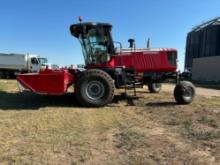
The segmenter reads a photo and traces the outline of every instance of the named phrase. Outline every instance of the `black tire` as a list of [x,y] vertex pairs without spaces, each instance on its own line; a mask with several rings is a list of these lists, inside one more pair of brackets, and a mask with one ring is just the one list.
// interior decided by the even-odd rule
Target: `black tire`
[[193,100],[195,96],[195,88],[193,84],[191,82],[187,81],[183,81],[179,82],[176,86],[174,90],[174,97],[177,103],[180,104],[190,104]]
[[97,69],[92,69],[82,73],[77,80],[75,87],[75,94],[78,101],[82,106],[93,107],[98,107],[103,106],[111,102],[114,96],[114,91],[115,87],[114,86],[114,82],[109,74],[101,70]]
[[150,83],[152,84],[148,84],[148,88],[151,94],[152,93],[159,93],[161,91],[162,85],[161,83]]

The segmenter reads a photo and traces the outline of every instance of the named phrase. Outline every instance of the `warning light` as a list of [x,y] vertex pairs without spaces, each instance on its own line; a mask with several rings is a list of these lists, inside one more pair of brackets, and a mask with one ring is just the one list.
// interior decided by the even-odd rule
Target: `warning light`
[[80,24],[83,20],[83,17],[81,16],[79,16],[78,19],[80,22]]

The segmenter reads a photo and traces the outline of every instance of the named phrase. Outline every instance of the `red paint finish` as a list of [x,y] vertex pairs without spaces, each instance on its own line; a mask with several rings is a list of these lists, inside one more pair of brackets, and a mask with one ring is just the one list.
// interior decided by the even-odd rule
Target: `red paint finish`
[[149,72],[175,72],[177,68],[177,65],[171,65],[169,62],[168,57],[168,53],[173,52],[177,54],[177,53],[176,49],[160,49],[150,50],[144,49],[146,50],[141,50],[134,52],[126,51],[122,51],[122,53],[117,53],[116,55],[112,56],[109,62],[107,63],[92,65],[93,64],[85,66],[89,69],[94,68],[106,68],[104,67],[111,68],[122,67],[122,66],[126,68],[135,68],[136,72],[146,73]]
[[175,65],[171,65],[168,60],[168,52],[177,52],[175,51],[177,50],[173,49],[166,50],[150,51],[146,51],[126,52],[122,52],[120,56],[119,54],[114,56],[115,62],[115,66],[124,66],[128,68],[135,68],[136,70],[136,72],[175,72],[177,68],[177,66]]
[[56,95],[63,94],[67,91],[68,87],[74,83],[75,81],[75,75],[70,73],[69,70],[43,70],[45,71],[40,71],[40,73],[36,73],[20,74],[17,76],[17,80],[25,87],[31,90],[36,93],[43,94],[47,94]]

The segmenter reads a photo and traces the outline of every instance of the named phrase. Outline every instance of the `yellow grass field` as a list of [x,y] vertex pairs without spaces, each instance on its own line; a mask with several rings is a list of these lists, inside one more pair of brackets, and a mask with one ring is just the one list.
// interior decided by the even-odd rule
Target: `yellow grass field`
[[147,89],[138,89],[138,93],[139,99],[133,101],[136,106],[129,106],[126,100],[122,99],[118,91],[112,104],[102,108],[84,108],[79,106],[75,100],[73,95],[69,93],[63,96],[41,96],[29,92],[21,93],[18,92],[17,84],[15,80],[0,80],[0,164],[37,164],[41,165],[46,164],[52,165],[71,164],[111,165],[124,164],[122,165],[155,164],[194,164],[202,165],[220,164],[220,97],[215,97],[207,98],[203,96],[197,96],[192,104],[188,105],[177,105],[171,92],[162,92],[159,94],[150,94]]

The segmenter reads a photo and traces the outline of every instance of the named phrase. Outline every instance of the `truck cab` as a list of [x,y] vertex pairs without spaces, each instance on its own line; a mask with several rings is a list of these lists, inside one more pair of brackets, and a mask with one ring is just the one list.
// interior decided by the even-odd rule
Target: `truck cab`
[[41,68],[50,68],[50,65],[52,64],[49,64],[47,58],[44,58],[37,55],[27,55],[28,71],[29,72],[39,72]]

